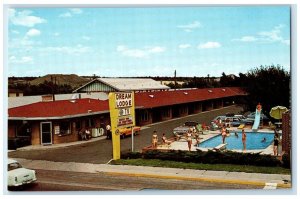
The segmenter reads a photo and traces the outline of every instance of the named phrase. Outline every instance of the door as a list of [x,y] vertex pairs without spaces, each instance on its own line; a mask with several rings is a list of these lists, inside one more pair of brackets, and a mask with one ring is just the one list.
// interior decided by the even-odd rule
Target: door
[[40,123],[41,139],[41,144],[44,145],[52,144],[52,123],[50,122],[42,122]]

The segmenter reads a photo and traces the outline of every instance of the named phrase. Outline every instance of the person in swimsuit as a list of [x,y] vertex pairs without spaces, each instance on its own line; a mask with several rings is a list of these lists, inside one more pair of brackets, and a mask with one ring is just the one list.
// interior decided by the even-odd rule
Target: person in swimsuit
[[225,143],[225,139],[227,135],[225,126],[223,126],[221,130],[222,139],[223,145]]
[[191,151],[192,141],[192,132],[191,131],[187,132],[187,136],[186,134],[188,145],[189,151]]
[[153,148],[157,148],[158,138],[157,132],[155,131],[154,130],[152,137],[152,146]]
[[259,102],[257,106],[257,111],[260,112],[262,108],[261,104]]
[[278,150],[279,140],[279,136],[277,131],[275,131],[274,137],[274,141],[273,145],[274,157],[275,155],[278,156]]
[[172,142],[168,141],[165,135],[165,133],[163,133],[162,139],[162,143],[165,144],[170,145],[171,143]]
[[246,148],[246,134],[243,128],[242,130],[242,137],[243,149],[245,152]]

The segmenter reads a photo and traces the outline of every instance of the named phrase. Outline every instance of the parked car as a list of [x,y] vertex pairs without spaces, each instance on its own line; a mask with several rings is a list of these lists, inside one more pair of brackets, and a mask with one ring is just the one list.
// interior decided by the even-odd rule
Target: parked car
[[245,118],[247,119],[242,119],[241,122],[246,125],[253,125],[254,124],[254,120],[256,119],[252,118]]
[[188,132],[191,127],[196,129],[196,126],[200,123],[193,121],[188,121],[186,122],[182,125],[178,127],[176,127],[173,131],[173,133],[176,137],[177,135],[181,136]]
[[241,125],[242,123],[243,125],[243,121],[238,117],[232,116],[234,117],[226,117],[224,121],[225,121],[225,125],[228,126],[230,123],[230,126],[237,127]]
[[227,117],[223,115],[222,116],[218,116],[214,118],[211,122],[217,123],[215,122],[218,121],[221,119],[222,123],[225,119]]
[[[268,122],[269,120],[269,118],[265,115],[263,113],[259,114],[261,115],[261,119],[265,122]],[[255,116],[256,112],[252,112],[246,116],[248,117],[246,118],[250,118],[254,120],[255,118]]]
[[18,187],[23,185],[32,183],[36,181],[37,180],[36,176],[36,172],[33,170],[22,168],[21,164],[15,160],[11,159],[8,159],[8,187]]
[[[128,136],[132,134],[132,130],[131,127],[127,127],[120,129],[120,137],[122,138],[126,138],[124,137]],[[142,127],[136,126],[134,127],[133,128],[134,135],[136,135],[140,132],[141,128]]]
[[242,120],[247,118],[243,115],[234,115],[234,117],[236,117]]

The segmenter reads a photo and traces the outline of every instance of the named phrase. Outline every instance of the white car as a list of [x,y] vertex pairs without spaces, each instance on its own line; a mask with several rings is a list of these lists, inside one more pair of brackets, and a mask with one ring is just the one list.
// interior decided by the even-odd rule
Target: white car
[[11,159],[8,159],[8,187],[16,187],[35,182],[37,180],[36,176],[36,172],[33,170],[22,168],[21,164],[15,160]]

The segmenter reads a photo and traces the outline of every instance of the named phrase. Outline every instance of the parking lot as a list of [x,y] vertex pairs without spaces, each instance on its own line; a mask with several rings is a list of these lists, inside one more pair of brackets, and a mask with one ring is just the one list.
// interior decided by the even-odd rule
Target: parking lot
[[[70,146],[61,148],[50,149],[44,150],[28,150],[24,151],[20,150],[13,151],[8,153],[9,158],[21,158],[37,160],[45,160],[61,162],[71,162],[94,163],[107,163],[112,157],[112,147],[111,140],[102,139],[104,140],[98,140],[94,142],[88,142],[83,144]],[[212,119],[219,115],[222,115],[228,112],[239,113],[243,109],[238,106],[231,106],[224,108],[220,109],[188,116],[183,118],[179,118],[164,122],[157,123],[146,126],[144,126],[139,135],[135,136],[134,144],[135,148],[135,151],[140,151],[146,146],[151,145],[152,132],[155,130],[158,132],[159,142],[161,141],[162,134],[165,133],[168,139],[173,136],[173,129],[179,126],[187,121],[194,121],[209,124]],[[121,151],[124,152],[131,151],[131,137],[126,138],[121,140]]]

